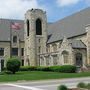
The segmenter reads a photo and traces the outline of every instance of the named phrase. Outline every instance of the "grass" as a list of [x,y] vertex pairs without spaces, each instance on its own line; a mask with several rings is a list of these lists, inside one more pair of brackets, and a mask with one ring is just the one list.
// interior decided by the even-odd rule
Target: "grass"
[[30,80],[41,80],[52,79],[56,79],[69,78],[81,77],[85,77],[90,76],[90,72],[74,73],[64,73],[54,72],[50,72],[36,71],[21,71],[23,72],[18,72],[14,75],[8,74],[4,75],[0,75],[0,82],[7,82],[16,81],[25,80],[29,81]]

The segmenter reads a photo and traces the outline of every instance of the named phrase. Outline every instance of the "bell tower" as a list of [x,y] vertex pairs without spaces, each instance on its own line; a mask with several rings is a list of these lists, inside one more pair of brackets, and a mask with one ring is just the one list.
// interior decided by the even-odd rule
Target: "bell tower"
[[24,34],[25,44],[25,53],[24,58],[25,56],[25,65],[36,66],[36,65],[40,65],[40,57],[39,59],[40,54],[46,53],[46,49],[47,35],[47,23],[46,12],[40,9],[30,9],[32,10],[28,10],[25,15],[25,30]]

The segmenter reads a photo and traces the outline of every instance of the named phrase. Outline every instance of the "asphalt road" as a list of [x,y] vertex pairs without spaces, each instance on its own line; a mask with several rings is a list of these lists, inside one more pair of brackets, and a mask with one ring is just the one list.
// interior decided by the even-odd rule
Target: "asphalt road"
[[90,77],[85,77],[87,78],[77,78],[67,79],[53,80],[37,81],[29,82],[23,82],[25,81],[18,83],[20,82],[16,83],[8,83],[0,84],[0,90],[57,90],[57,87],[60,85],[65,85],[71,88],[72,87],[76,87],[76,86],[79,82],[83,82],[90,83]]

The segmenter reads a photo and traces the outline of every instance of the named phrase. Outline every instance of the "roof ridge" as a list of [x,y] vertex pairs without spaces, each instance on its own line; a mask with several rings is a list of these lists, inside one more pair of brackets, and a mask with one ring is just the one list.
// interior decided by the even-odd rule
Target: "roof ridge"
[[90,9],[90,5],[89,7],[79,10],[73,13],[72,14],[65,17],[52,23],[51,25],[59,22],[64,20],[65,19],[69,18],[70,17],[78,14],[84,12],[82,11],[87,11],[85,10]]

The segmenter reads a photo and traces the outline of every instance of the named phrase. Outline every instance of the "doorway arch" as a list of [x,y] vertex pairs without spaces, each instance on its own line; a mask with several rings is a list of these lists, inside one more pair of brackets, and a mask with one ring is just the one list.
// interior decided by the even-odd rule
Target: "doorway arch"
[[80,68],[83,64],[82,54],[80,53],[76,53],[75,57],[76,61],[76,66],[80,66]]

